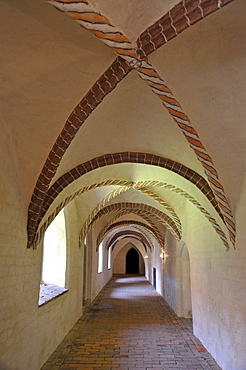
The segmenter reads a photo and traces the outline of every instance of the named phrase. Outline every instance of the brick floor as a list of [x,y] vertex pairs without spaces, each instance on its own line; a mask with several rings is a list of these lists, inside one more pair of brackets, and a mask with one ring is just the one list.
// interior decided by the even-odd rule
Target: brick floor
[[192,323],[190,319],[178,318],[162,297],[158,294],[143,276],[114,276],[98,296],[90,307],[76,324],[44,365],[41,370],[56,369],[70,370],[74,369],[109,369],[113,370],[124,369],[132,370],[141,369],[187,370],[210,369],[217,370],[221,369],[199,341],[192,333]]

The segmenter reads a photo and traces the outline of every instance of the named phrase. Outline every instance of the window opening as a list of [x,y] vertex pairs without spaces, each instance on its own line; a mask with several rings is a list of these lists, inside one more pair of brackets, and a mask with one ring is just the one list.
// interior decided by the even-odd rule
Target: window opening
[[112,250],[111,246],[108,250],[108,269],[111,269],[112,265],[111,266],[112,262]]
[[98,249],[98,273],[99,273],[103,272],[103,246],[101,242]]
[[41,279],[39,299],[39,305],[43,304],[57,296],[67,291],[65,287],[66,277],[66,234],[66,225],[65,221],[64,210],[62,210],[56,217],[47,229],[44,236],[43,249],[42,275]]

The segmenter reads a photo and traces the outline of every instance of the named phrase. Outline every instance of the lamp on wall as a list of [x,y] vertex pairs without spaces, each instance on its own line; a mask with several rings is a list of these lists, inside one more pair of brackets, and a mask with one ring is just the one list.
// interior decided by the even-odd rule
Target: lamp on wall
[[148,255],[144,255],[146,256],[143,258],[148,259]]
[[165,254],[163,250],[162,253],[161,252],[160,257],[164,259],[165,255]]

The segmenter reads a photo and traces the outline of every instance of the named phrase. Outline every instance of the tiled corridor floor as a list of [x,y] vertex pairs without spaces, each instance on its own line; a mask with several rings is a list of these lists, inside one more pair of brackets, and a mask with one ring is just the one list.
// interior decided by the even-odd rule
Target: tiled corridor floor
[[176,369],[212,369],[216,370],[221,369],[211,356],[192,333],[191,320],[177,317],[163,299],[144,277],[130,276],[115,276],[100,293],[92,305],[76,324],[42,368],[42,370],[55,369],[137,369],[163,369],[167,370]]

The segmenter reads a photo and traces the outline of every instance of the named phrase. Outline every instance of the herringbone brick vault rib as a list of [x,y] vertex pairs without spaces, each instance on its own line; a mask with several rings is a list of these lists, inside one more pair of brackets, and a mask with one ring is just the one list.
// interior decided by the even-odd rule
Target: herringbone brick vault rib
[[220,368],[199,341],[192,333],[192,326],[191,319],[178,318],[162,297],[158,294],[144,277],[136,276],[115,276],[101,292],[87,311],[75,325],[57,349],[42,368],[42,370],[65,369],[109,369],[114,370],[125,369],[132,370],[137,369],[146,370],[150,369],[175,370],[219,370]]

